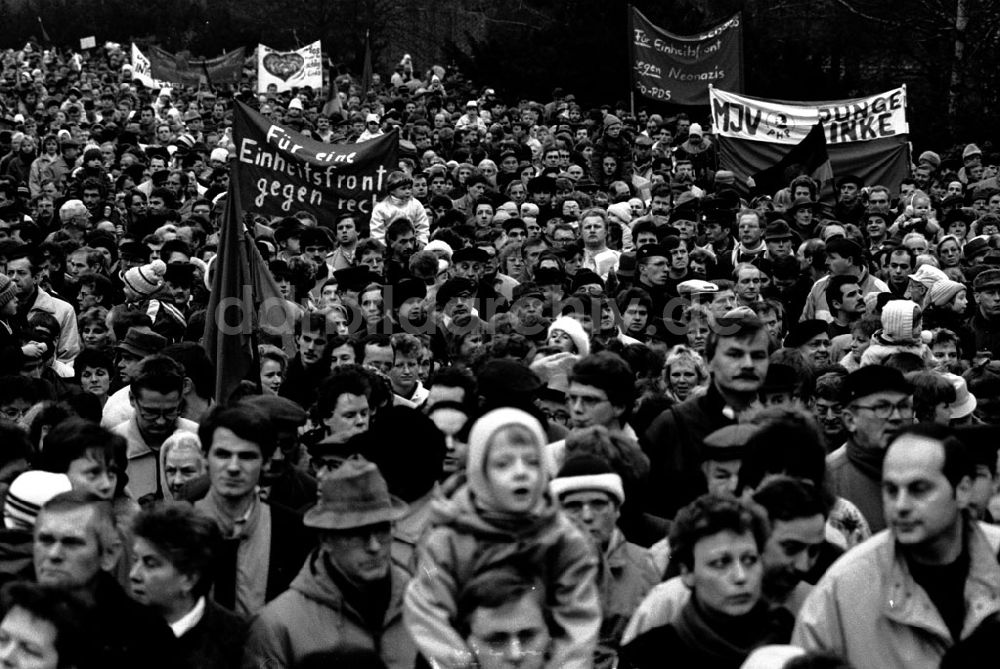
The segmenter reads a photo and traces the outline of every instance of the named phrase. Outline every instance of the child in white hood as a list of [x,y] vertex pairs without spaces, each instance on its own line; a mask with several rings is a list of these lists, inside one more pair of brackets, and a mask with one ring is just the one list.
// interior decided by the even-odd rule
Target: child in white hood
[[876,332],[871,339],[871,343],[861,358],[861,367],[874,364],[883,364],[888,357],[897,352],[907,352],[915,354],[925,361],[928,367],[933,366],[935,362],[931,349],[925,341],[922,329],[922,310],[916,303],[909,300],[892,300],[884,306],[881,317],[882,329]]
[[457,602],[464,588],[474,576],[501,564],[523,565],[540,575],[548,594],[547,607],[555,623],[549,667],[591,668],[601,620],[597,581],[598,556],[594,545],[558,508],[547,491],[548,477],[541,452],[547,440],[537,419],[518,409],[502,408],[487,413],[477,421],[470,432],[465,481],[447,497],[433,502],[432,529],[420,548],[415,574],[404,598],[404,619],[419,649],[431,666],[455,669],[476,667],[473,656],[458,629]]

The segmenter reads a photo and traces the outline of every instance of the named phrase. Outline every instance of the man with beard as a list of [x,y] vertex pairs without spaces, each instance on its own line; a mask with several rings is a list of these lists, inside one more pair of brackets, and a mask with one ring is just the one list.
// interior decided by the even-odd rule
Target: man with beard
[[858,507],[874,532],[879,532],[886,527],[882,501],[882,465],[886,448],[896,434],[913,421],[914,412],[911,386],[898,370],[879,365],[869,365],[849,374],[845,379],[841,401],[844,425],[849,435],[846,443],[827,457],[828,480],[833,494],[847,499]]
[[784,347],[798,350],[802,355],[806,363],[814,372],[831,364],[830,347],[831,343],[828,331],[828,322],[818,319],[812,319],[793,324],[784,340]]
[[858,226],[864,213],[865,208],[860,196],[860,190],[864,185],[861,179],[854,175],[845,175],[837,181],[838,199],[833,211],[833,218],[844,224],[850,223]]
[[385,276],[387,284],[393,284],[411,276],[409,269],[409,259],[416,251],[416,233],[414,225],[407,218],[397,218],[388,224],[385,237],[387,244],[385,270]]
[[701,451],[704,437],[722,427],[738,422],[739,413],[748,409],[755,401],[766,376],[768,365],[769,335],[762,322],[752,313],[735,310],[716,320],[704,347],[711,377],[707,392],[672,407],[655,419],[642,438],[642,445],[651,462],[650,489],[659,491],[648,510],[663,517],[673,517],[678,509],[706,491],[706,482],[699,466],[703,459]]

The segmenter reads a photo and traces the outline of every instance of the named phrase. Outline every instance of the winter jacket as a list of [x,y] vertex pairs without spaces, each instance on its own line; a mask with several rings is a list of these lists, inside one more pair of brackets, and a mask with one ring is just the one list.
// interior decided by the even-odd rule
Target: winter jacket
[[473,576],[483,572],[491,565],[511,561],[535,566],[547,587],[551,616],[562,633],[554,637],[550,666],[568,669],[591,667],[601,622],[601,613],[597,586],[598,556],[593,544],[546,496],[544,508],[537,516],[526,516],[523,528],[516,531],[503,529],[491,524],[477,511],[469,487],[463,485],[451,498],[434,500],[432,509],[434,526],[418,552],[417,570],[406,592],[404,613],[406,624],[420,651],[435,666],[446,668],[472,667],[474,663],[463,639],[455,629],[458,594]]
[[[897,553],[893,535],[885,530],[847,553],[833,565],[812,591],[799,614],[791,643],[807,650],[834,653],[857,669],[936,669],[946,650],[954,644],[951,633],[927,593],[910,575],[905,558]],[[965,530],[966,549],[969,555],[969,572],[965,585],[966,613],[961,638],[969,637],[980,623],[1000,610],[1000,566],[996,558],[1000,540],[1000,528],[980,523],[967,522]]]
[[[833,320],[826,298],[826,288],[831,277],[828,275],[821,278],[814,283],[808,295],[800,317],[800,321],[812,319],[821,319],[829,322]],[[863,295],[875,292],[890,292],[888,285],[864,269],[858,281]]]
[[615,529],[608,551],[602,563],[602,575],[600,588],[603,618],[594,669],[614,667],[623,634],[633,614],[649,592],[660,580],[654,566],[648,550],[626,541],[622,531]]
[[413,197],[403,200],[390,195],[375,205],[372,211],[370,225],[370,237],[387,244],[385,237],[387,228],[392,221],[400,217],[406,218],[413,224],[417,241],[422,245],[427,244],[429,237],[429,223],[427,215],[422,204]]
[[402,598],[408,574],[396,565],[391,568],[392,594],[381,630],[367,629],[360,613],[346,600],[327,572],[319,550],[313,550],[288,590],[267,605],[252,624],[245,649],[243,664],[244,669],[277,669],[295,667],[309,654],[347,647],[375,650],[388,669],[412,669],[416,659],[416,648],[402,622]]

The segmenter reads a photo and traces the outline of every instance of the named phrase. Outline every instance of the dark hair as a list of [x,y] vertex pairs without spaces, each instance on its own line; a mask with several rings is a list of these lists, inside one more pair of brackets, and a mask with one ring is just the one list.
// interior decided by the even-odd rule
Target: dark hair
[[0,600],[5,616],[16,608],[22,609],[33,617],[50,623],[56,630],[54,644],[58,657],[58,669],[73,667],[80,669],[92,666],[91,659],[95,654],[97,649],[93,648],[84,627],[89,613],[79,600],[66,591],[25,581],[15,581],[6,584],[0,592]]
[[102,461],[109,468],[120,474],[125,472],[127,443],[124,437],[111,432],[97,424],[78,417],[72,416],[56,424],[45,437],[37,465],[38,469],[55,473],[66,473],[73,461],[82,458],[91,457]]
[[859,279],[852,275],[835,275],[830,277],[827,284],[825,296],[827,304],[832,311],[836,311],[834,305],[834,301],[842,303],[843,299],[842,290],[844,286],[852,284],[859,284]]
[[942,402],[950,404],[956,402],[956,390],[952,383],[939,373],[931,371],[916,371],[905,374],[906,380],[913,386],[913,401],[915,418],[919,422],[930,422],[934,420],[935,407]]
[[810,481],[821,488],[824,484],[826,469],[823,435],[813,416],[803,409],[780,407],[770,407],[758,413],[753,421],[762,426],[747,442],[739,474],[738,490],[758,487],[763,479],[769,474],[782,474]]
[[237,404],[228,406],[217,405],[208,411],[201,419],[198,430],[203,452],[207,455],[212,447],[215,431],[220,428],[228,429],[238,437],[256,444],[260,449],[264,462],[269,461],[275,451],[277,442],[277,432],[271,420],[264,414],[248,406]]
[[765,510],[772,526],[776,521],[788,521],[820,515],[826,518],[830,510],[826,503],[826,498],[818,488],[811,482],[787,476],[779,476],[770,479],[753,494],[753,501]]
[[889,448],[900,439],[906,436],[918,437],[935,441],[941,444],[944,458],[942,472],[953,488],[957,487],[963,478],[975,476],[975,465],[966,445],[954,435],[954,430],[947,426],[933,423],[924,422],[911,425],[904,428],[892,438]]
[[458,594],[456,616],[457,630],[463,638],[469,635],[472,615],[480,608],[495,609],[520,600],[526,596],[532,596],[539,605],[547,624],[551,627],[550,616],[548,612],[546,587],[544,582],[536,576],[537,569],[529,569],[529,565],[511,564],[502,564],[483,571],[471,579]]
[[184,376],[190,379],[198,396],[204,398],[214,398],[215,384],[215,367],[202,346],[194,342],[179,342],[169,346],[162,350],[162,355],[173,359],[183,367]]
[[185,371],[182,365],[173,358],[161,354],[157,354],[144,358],[139,364],[136,376],[130,385],[130,394],[137,399],[141,390],[147,390],[165,395],[175,392],[182,396],[184,388]]
[[332,414],[335,409],[340,396],[347,393],[360,396],[371,397],[372,387],[367,376],[358,369],[352,366],[340,366],[319,385],[317,397],[314,407],[318,418],[323,419]]
[[221,547],[222,536],[218,526],[214,520],[188,503],[175,502],[159,504],[138,514],[133,521],[132,531],[135,536],[146,540],[155,546],[180,573],[197,577],[192,593],[196,599],[207,594],[212,584],[213,563]]
[[409,219],[404,217],[398,217],[389,223],[386,229],[385,238],[390,244],[408,231],[415,232],[415,227]]
[[29,460],[32,455],[32,446],[27,433],[19,426],[5,419],[0,419],[0,443],[4,444],[0,455],[0,466],[14,462],[20,459]]
[[474,401],[476,397],[476,380],[468,370],[464,368],[453,366],[446,366],[435,371],[431,376],[427,385],[428,389],[436,385],[451,387],[460,388],[464,391],[465,403],[469,403]]
[[625,411],[620,418],[623,423],[630,414],[635,396],[635,378],[632,369],[619,355],[604,351],[583,358],[574,365],[569,376],[570,381],[599,388],[606,393],[611,404],[616,407],[624,407]]
[[82,373],[87,367],[98,368],[108,370],[109,376],[114,377],[116,367],[111,357],[104,350],[88,347],[84,347],[74,360],[74,378],[79,384]]
[[825,250],[827,255],[834,253],[846,259],[850,259],[855,267],[862,267],[864,260],[864,255],[861,246],[854,242],[845,238],[836,237],[827,241]]
[[763,549],[769,533],[768,523],[761,509],[738,499],[707,494],[696,499],[678,512],[670,533],[669,540],[672,551],[671,559],[690,571],[694,566],[694,549],[699,540],[727,531],[740,535],[751,532],[759,551]]

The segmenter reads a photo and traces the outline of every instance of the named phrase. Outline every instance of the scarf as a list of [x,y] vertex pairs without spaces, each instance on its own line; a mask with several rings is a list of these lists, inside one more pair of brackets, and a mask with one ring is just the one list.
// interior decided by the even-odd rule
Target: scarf
[[224,538],[223,546],[220,552],[219,569],[214,588],[214,599],[220,604],[245,615],[253,615],[263,607],[266,599],[270,562],[272,532],[270,508],[260,502],[256,495],[251,506],[244,518],[233,519],[222,509],[214,490],[210,490],[206,497],[196,503],[195,507],[210,516],[219,526]]
[[385,617],[391,601],[392,588],[391,579],[391,571],[386,577],[371,583],[357,583],[341,571],[325,552],[322,559],[326,570],[331,580],[341,593],[344,602],[350,605],[361,616],[365,629],[375,631],[374,636],[377,638],[385,623]]
[[745,247],[742,242],[738,242],[732,251],[731,258],[733,266],[743,262],[751,262],[760,255],[764,254],[767,250],[766,242],[762,237],[757,246],[750,248]]
[[846,443],[846,457],[862,474],[874,481],[881,481],[882,466],[885,454],[884,450],[877,448],[866,448],[859,445],[853,439],[849,439]]
[[[712,660],[711,666],[731,666],[738,667],[755,648],[775,640],[779,631],[769,612],[766,604],[762,600],[747,614],[735,617],[715,612],[709,612],[702,607],[693,595],[688,604],[684,606],[673,624],[680,640],[685,646],[704,658]],[[787,638],[779,641],[787,642]]]

